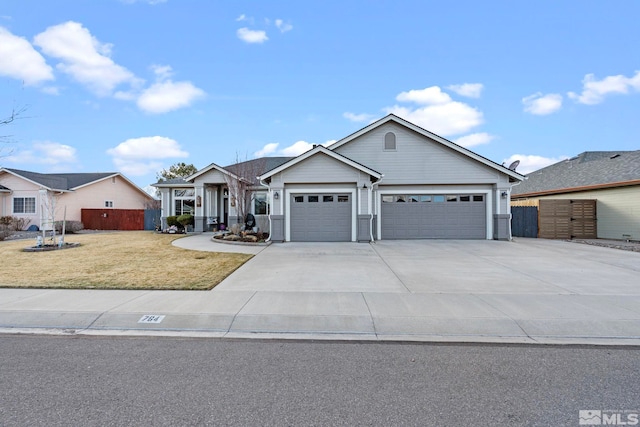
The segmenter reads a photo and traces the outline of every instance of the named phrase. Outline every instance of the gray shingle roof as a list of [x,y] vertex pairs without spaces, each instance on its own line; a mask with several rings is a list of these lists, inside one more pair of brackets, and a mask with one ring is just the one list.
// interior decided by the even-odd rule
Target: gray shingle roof
[[[265,173],[266,172],[276,168],[295,157],[264,157],[262,158],[254,159],[226,166],[223,168],[236,175],[237,175],[241,172],[251,173],[254,185],[259,185],[259,182],[256,177]],[[250,177],[243,177],[248,179]]]
[[512,196],[527,194],[565,192],[569,189],[577,189],[595,186],[603,186],[632,181],[640,181],[640,150],[634,151],[606,151],[584,152],[570,159],[564,160],[528,174],[527,179],[520,184],[513,187]]
[[5,168],[10,171],[27,179],[49,188],[57,190],[68,190],[97,181],[116,174],[116,172],[98,173],[75,173],[45,174],[21,170]]

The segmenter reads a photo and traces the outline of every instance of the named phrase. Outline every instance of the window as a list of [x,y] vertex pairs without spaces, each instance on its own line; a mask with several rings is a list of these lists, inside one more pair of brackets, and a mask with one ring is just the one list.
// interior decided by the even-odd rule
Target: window
[[308,202],[313,203],[317,203],[319,199],[319,197],[317,196],[308,196]]
[[384,137],[384,150],[396,150],[396,135],[392,132],[387,132]]
[[416,203],[420,201],[420,199],[418,195],[411,195],[408,197],[408,201],[414,203]]
[[174,192],[174,215],[178,216],[185,214],[189,214],[193,215],[195,212],[195,189],[175,189]]
[[304,200],[304,196],[295,196],[294,198],[294,202],[298,203],[302,203]]
[[394,201],[394,197],[389,195],[385,196],[382,196],[382,202],[385,203],[392,203]]
[[473,197],[473,201],[476,202],[481,202],[485,199],[483,199],[483,195],[474,195]]
[[395,202],[406,202],[406,196],[402,195],[399,195],[395,196]]
[[34,214],[36,211],[35,207],[36,205],[35,201],[35,197],[13,197],[13,214]]
[[445,198],[444,196],[440,195],[434,195],[432,200],[434,201],[432,202],[444,202]]
[[333,202],[333,196],[331,195],[327,195],[323,196],[323,202]]
[[469,202],[471,199],[469,195],[462,195],[464,196],[460,196],[459,199],[462,202]]
[[420,201],[423,202],[431,202],[431,196],[425,195],[421,196],[420,197]]
[[264,215],[268,214],[268,209],[267,192],[259,192],[255,194],[254,201],[254,215]]
[[456,202],[457,200],[457,196],[447,195],[446,197],[446,201],[449,202]]
[[113,201],[109,200],[106,200],[104,204],[104,207],[107,208],[113,208]]
[[339,195],[338,198],[338,203],[349,202],[349,196],[347,195]]

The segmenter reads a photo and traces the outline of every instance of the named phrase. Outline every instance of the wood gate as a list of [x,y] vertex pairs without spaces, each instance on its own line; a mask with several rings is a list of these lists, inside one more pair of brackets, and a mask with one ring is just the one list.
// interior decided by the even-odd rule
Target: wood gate
[[515,237],[529,237],[534,238],[538,237],[538,210],[537,206],[511,206],[512,220],[512,235]]
[[81,220],[85,229],[106,230],[144,230],[144,209],[81,209]]
[[539,201],[538,219],[539,227],[538,237],[542,238],[553,239],[593,239],[597,238],[596,200],[551,199],[543,199]]

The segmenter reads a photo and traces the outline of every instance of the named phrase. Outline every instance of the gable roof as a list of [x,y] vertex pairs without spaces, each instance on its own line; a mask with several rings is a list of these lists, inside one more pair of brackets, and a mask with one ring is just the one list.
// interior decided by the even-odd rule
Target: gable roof
[[318,145],[295,158],[292,158],[288,161],[264,173],[257,178],[261,181],[263,181],[282,171],[303,161],[306,159],[319,153],[323,153],[336,160],[368,174],[379,180],[382,176],[382,174],[340,154],[332,151],[322,145]]
[[602,188],[607,188],[631,185],[640,185],[640,150],[634,151],[606,151],[584,152],[570,159],[564,160],[531,173],[527,175],[527,180],[513,188],[512,195],[520,197],[534,195],[574,192]]
[[251,178],[253,185],[260,185],[258,177],[273,169],[274,169],[295,158],[293,157],[263,157],[225,166],[224,168],[232,173],[236,175],[241,174],[250,174],[252,177],[243,177],[248,179]]
[[109,178],[119,176],[137,190],[151,199],[153,197],[147,193],[119,172],[93,173],[52,173],[46,174],[16,169],[4,168],[0,168],[0,172],[4,171],[52,191],[69,192]]
[[525,176],[467,149],[416,125],[393,114],[390,114],[378,120],[342,139],[337,141],[328,147],[331,151],[339,147],[346,144],[363,135],[389,122],[393,122],[405,127],[421,135],[431,139],[447,147],[479,162],[509,176],[517,181],[522,181]]
[[8,188],[2,185],[0,185],[0,192],[10,192],[12,191]]

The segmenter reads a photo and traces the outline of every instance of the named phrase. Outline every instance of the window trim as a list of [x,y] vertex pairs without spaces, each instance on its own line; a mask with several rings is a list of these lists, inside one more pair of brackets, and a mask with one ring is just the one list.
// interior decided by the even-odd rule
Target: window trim
[[[26,196],[20,196],[18,197],[12,197],[12,213],[20,215],[32,215],[37,213],[37,208],[36,197]],[[16,209],[16,204],[15,204],[18,199],[22,199],[22,212],[17,212]],[[27,199],[32,200],[33,202],[33,211],[27,211]]]

